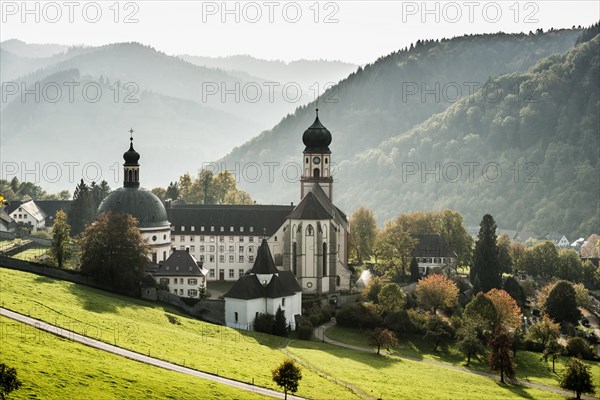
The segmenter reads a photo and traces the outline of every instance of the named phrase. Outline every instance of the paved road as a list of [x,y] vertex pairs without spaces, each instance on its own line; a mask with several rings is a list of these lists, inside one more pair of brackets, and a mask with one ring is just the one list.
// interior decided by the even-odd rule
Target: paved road
[[[270,397],[284,399],[283,393],[230,379],[225,378],[196,370],[158,359],[128,350],[85,336],[64,329],[47,323],[0,307],[0,315],[26,324],[58,336],[101,350],[125,357],[139,362],[201,378],[246,391]],[[293,396],[288,394],[288,399],[302,399],[301,397]]]
[[[314,337],[327,343],[338,346],[362,352],[375,353],[376,349],[352,345],[340,342],[332,339],[326,336],[325,331],[330,327],[335,325],[335,319],[332,320],[314,329]],[[473,374],[497,380],[499,380],[498,376],[493,374],[464,368],[430,360],[420,359],[407,356],[403,356],[395,354],[388,354],[389,356],[433,365],[444,368]],[[549,386],[516,379],[506,379],[511,383],[527,387],[536,388],[541,390],[548,391],[563,395],[569,398],[572,398],[574,393],[565,391],[561,389]],[[580,398],[588,400],[596,400],[600,398],[583,395]]]

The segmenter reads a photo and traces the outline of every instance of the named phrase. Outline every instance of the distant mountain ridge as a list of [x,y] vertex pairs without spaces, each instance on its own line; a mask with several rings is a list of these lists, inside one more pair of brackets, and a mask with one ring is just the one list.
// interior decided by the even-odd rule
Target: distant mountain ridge
[[[332,93],[325,93],[319,101],[320,119],[332,132],[333,161],[338,164],[334,194],[337,204],[348,213],[362,204],[373,208],[381,223],[402,211],[449,207],[464,212],[468,224],[477,224],[485,212],[496,212],[501,225],[536,230],[562,230],[574,234],[579,230],[589,230],[595,224],[594,200],[577,212],[577,219],[570,222],[568,217],[555,218],[555,225],[541,215],[536,217],[536,197],[527,197],[527,207],[512,217],[508,214],[519,193],[513,190],[503,192],[498,185],[486,188],[485,192],[473,191],[481,182],[467,186],[420,182],[411,184],[402,181],[402,168],[412,163],[432,169],[438,160],[451,160],[440,155],[450,137],[433,134],[429,124],[442,118],[449,123],[459,123],[449,117],[460,109],[459,105],[469,104],[468,89],[474,87],[473,93],[482,93],[482,88],[502,82],[503,97],[516,93],[516,103],[534,94],[520,84],[530,80],[525,72],[538,63],[560,63],[562,55],[574,47],[583,30],[559,30],[533,34],[512,34],[474,35],[439,41],[420,41],[412,48],[393,53],[352,74],[332,89],[337,103],[328,103],[324,100]],[[241,181],[240,186],[259,201],[285,202],[299,197],[299,186],[294,178],[283,177],[285,163],[299,163],[302,149],[301,134],[313,121],[316,104],[312,103],[281,120],[274,128],[261,134],[220,160],[225,165],[245,165],[266,160],[281,165],[273,180]],[[483,142],[475,148],[472,142],[477,134],[500,140],[498,136],[486,131],[494,126],[486,119],[477,126],[481,132],[459,131],[451,139],[465,138],[457,147],[447,149],[455,155],[454,162],[503,162],[505,177],[511,165],[543,159],[528,157],[527,153],[537,142],[519,130],[512,136],[523,136],[524,143],[501,154],[495,152]],[[523,118],[528,109],[511,109],[516,115],[507,114],[506,123]],[[442,89],[458,87],[463,90],[462,97]],[[495,104],[488,99],[478,106],[490,110]],[[551,93],[554,99],[568,98],[567,93]],[[479,119],[474,108],[468,117],[474,123]],[[413,145],[418,131],[422,146]],[[500,199],[507,209],[493,203]],[[520,170],[520,180],[529,171]],[[586,222],[585,213],[589,214],[592,222]],[[468,152],[478,149],[482,154]],[[598,172],[594,164],[592,174]],[[498,155],[506,158],[498,161]],[[560,188],[551,192],[560,193]]]

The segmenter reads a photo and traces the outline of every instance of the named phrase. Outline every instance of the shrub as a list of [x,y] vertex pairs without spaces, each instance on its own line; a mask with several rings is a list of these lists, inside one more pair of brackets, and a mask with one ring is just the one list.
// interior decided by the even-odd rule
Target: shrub
[[407,311],[408,316],[410,320],[410,324],[407,328],[411,329],[410,333],[425,333],[428,320],[429,320],[426,314],[420,313],[416,309],[412,309]]
[[255,319],[254,324],[254,331],[259,332],[270,334],[273,332],[273,328],[275,323],[275,319],[274,315],[268,313],[264,314],[260,312]]
[[381,326],[383,322],[377,310],[375,305],[368,303],[354,303],[345,305],[337,312],[336,317],[337,323],[341,326],[363,329],[371,329]]
[[567,341],[567,345],[566,347],[567,351],[570,356],[579,357],[586,358],[584,359],[589,359],[592,355],[590,347],[586,340],[580,337],[572,337]]
[[297,329],[297,334],[299,339],[304,340],[309,340],[312,338],[313,332],[314,327],[310,321],[304,320]]
[[320,325],[320,321],[321,321],[320,315],[314,314],[313,314],[309,316],[309,320],[312,325],[315,326],[316,326]]

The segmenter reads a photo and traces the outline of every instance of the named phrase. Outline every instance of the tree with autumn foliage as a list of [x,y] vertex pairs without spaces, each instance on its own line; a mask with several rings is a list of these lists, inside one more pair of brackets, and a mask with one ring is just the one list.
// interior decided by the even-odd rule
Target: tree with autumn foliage
[[99,283],[107,285],[120,292],[133,293],[138,286],[144,273],[144,269],[148,261],[148,246],[141,235],[135,218],[126,214],[107,212],[101,214],[95,223],[88,225],[82,234],[79,241],[81,249],[81,273],[90,276]]
[[455,282],[444,275],[440,274],[432,274],[419,281],[416,288],[417,303],[424,308],[432,311],[435,315],[438,308],[449,309],[455,307],[458,301],[459,290]]
[[515,329],[521,325],[521,318],[522,316],[520,308],[512,297],[504,290],[492,289],[485,294],[492,302],[496,310],[497,318],[496,326],[500,325],[509,330]]
[[512,338],[510,334],[502,325],[496,328],[488,346],[491,348],[491,353],[488,357],[488,361],[491,371],[500,371],[501,382],[505,384],[504,376],[511,378],[516,374],[515,364],[512,352]]
[[381,347],[386,347],[387,350],[398,345],[398,341],[395,334],[391,330],[384,328],[378,327],[372,330],[368,330],[367,333],[369,344],[373,345],[377,347],[377,353],[379,356]]

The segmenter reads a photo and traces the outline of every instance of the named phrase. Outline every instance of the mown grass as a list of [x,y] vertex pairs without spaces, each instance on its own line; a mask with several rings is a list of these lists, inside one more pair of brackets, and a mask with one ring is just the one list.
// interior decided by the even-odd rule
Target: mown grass
[[[399,346],[393,349],[393,353],[398,355],[439,362],[455,366],[466,368],[466,359],[453,344],[442,346],[434,353],[432,343],[421,335],[408,335],[400,340]],[[555,372],[552,372],[551,362],[545,362],[541,360],[541,354],[528,351],[517,351],[516,362],[517,378],[531,382],[555,387],[559,387],[558,380],[564,369],[568,358],[562,356],[556,361]],[[365,335],[357,329],[334,326],[326,330],[326,335],[330,338],[341,342],[363,347],[371,348]],[[489,368],[484,359],[472,360],[468,368],[476,371],[489,372]],[[585,361],[592,367],[593,381],[596,386],[600,388],[600,363]]]
[[[286,339],[213,325],[187,317],[172,307],[116,295],[80,285],[14,270],[0,268],[0,304],[4,307],[88,336],[128,349],[200,370],[245,382],[280,390],[271,380],[271,370],[287,357],[280,349],[286,345]],[[357,398],[352,392],[308,370],[303,373],[298,395],[318,399],[344,399]],[[167,315],[175,317],[176,323],[170,323]],[[82,359],[82,363],[91,363],[92,359]]]
[[310,362],[325,373],[336,376],[361,388],[366,394],[376,398],[388,399],[435,400],[450,400],[463,399],[478,400],[523,398],[528,399],[564,399],[564,397],[554,393],[518,385],[502,384],[485,377],[419,362],[369,353],[359,352],[331,345],[316,342],[296,341],[288,345],[288,350],[301,360]]
[[148,365],[69,341],[7,318],[0,317],[1,339],[0,362],[16,368],[18,378],[24,386],[11,394],[10,399],[92,399],[96,400],[109,399],[197,399],[262,399],[262,396],[198,378]]
[[11,257],[19,259],[31,261],[40,256],[44,254],[45,254],[48,249],[49,248],[44,246],[38,245],[37,244],[31,247],[31,248],[24,251],[16,254]]

